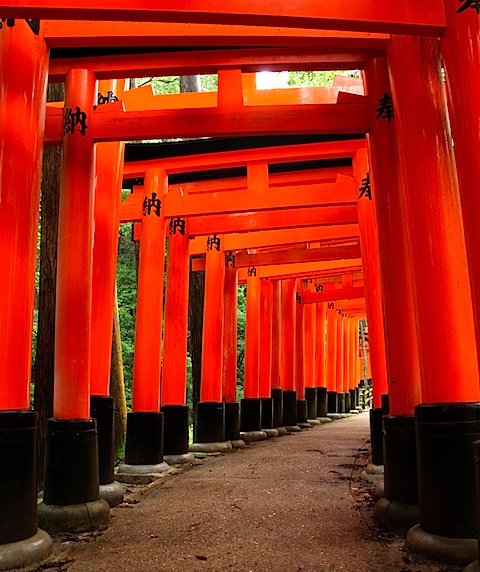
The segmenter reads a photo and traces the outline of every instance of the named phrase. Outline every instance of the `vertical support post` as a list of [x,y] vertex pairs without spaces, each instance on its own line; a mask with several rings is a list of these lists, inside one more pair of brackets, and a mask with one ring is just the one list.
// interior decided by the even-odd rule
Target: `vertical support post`
[[259,380],[259,393],[261,401],[261,425],[262,429],[273,429],[273,401],[271,395],[272,361],[272,307],[273,285],[269,279],[262,279],[260,291],[260,340],[259,345],[260,349]]
[[[408,544],[424,546],[422,539],[443,536],[449,538],[473,539],[474,506],[466,499],[473,498],[475,482],[470,441],[480,437],[478,422],[465,423],[477,408],[466,402],[479,401],[480,392],[471,296],[459,194],[441,70],[438,42],[435,38],[393,36],[387,49],[394,109],[398,120],[396,125],[408,231],[412,246],[411,250],[414,272],[414,289],[416,293],[416,311],[421,359],[423,405],[416,405],[418,475],[420,524],[408,533]],[[441,452],[431,445],[430,432],[439,425],[451,428],[451,437],[442,439]],[[445,466],[440,458],[456,459]],[[454,486],[461,480],[462,487]],[[440,303],[443,311],[437,312]],[[453,552],[459,554],[455,546]]]
[[282,280],[282,286],[281,313],[282,317],[281,328],[281,368],[280,373],[283,392],[283,424],[286,426],[295,426],[297,421],[296,416],[296,404],[297,396],[295,390],[295,363],[294,359],[295,337],[295,312],[296,296],[295,279]]
[[186,404],[186,367],[188,324],[189,268],[189,246],[188,221],[179,219],[169,219],[168,228],[168,248],[165,305],[164,344],[161,395],[161,403],[164,416],[164,454],[176,456],[188,454],[188,424],[189,413]]
[[246,319],[245,348],[244,393],[244,398],[241,402],[240,415],[240,428],[241,432],[259,431],[261,427],[261,404],[259,392],[260,323],[260,294],[261,284],[255,268],[250,268],[247,280]]
[[338,413],[343,414],[345,413],[345,387],[344,356],[345,352],[344,337],[344,323],[345,319],[341,311],[339,309],[336,316],[337,326],[336,334],[337,336],[337,348],[336,371],[336,388],[338,399]]
[[372,193],[370,176],[366,148],[356,152],[354,158],[354,174],[360,195],[357,202],[360,232],[360,241],[365,277],[365,290],[368,322],[370,355],[372,370],[373,403],[375,408],[381,408],[381,395],[388,392],[385,341],[381,288],[377,232],[373,201],[369,200],[368,193]]
[[281,300],[282,297],[281,292],[282,284],[280,280],[276,280],[272,282],[272,359],[271,382],[271,395],[273,402],[273,428],[282,426],[283,422],[283,391],[281,383],[281,323],[282,319]]
[[237,385],[237,309],[238,287],[238,274],[235,264],[235,254],[231,253],[225,255],[224,301],[225,299],[224,314],[223,351],[223,368],[222,391],[223,401],[225,405],[225,440],[235,440],[239,439],[240,422],[239,413],[239,406],[236,395]]
[[[165,249],[165,221],[162,204],[168,187],[167,173],[161,168],[146,170],[144,182],[143,212],[141,226],[140,256],[138,274],[138,282],[132,400],[132,412],[127,415],[127,428],[125,462],[127,466],[154,466],[160,471],[165,465],[163,461],[163,413],[160,413],[160,383],[164,283],[163,276]],[[119,472],[131,469],[122,466]]]
[[225,440],[225,426],[224,405],[222,401],[223,345],[224,291],[225,259],[223,249],[223,236],[212,235],[208,237],[207,244],[205,275],[204,321],[202,344],[202,364],[200,398],[196,413],[195,442],[221,442]]
[[327,321],[327,345],[326,368],[327,403],[328,413],[333,414],[338,413],[338,402],[337,391],[336,372],[337,350],[337,324],[335,306],[334,302],[329,302],[327,305],[326,317]]
[[305,342],[304,329],[305,325],[304,314],[304,306],[302,301],[303,283],[302,279],[296,279],[296,304],[295,327],[295,346],[294,350],[295,370],[295,387],[297,398],[297,423],[307,423],[307,403],[305,399]]
[[[48,52],[41,29],[37,36],[24,20],[16,20],[13,28],[4,24],[0,32],[0,455],[2,459],[0,499],[0,560],[9,563],[11,568],[29,565],[48,556],[52,549],[51,539],[44,531],[37,529],[37,515],[36,464],[37,414],[30,410],[30,384],[34,299],[34,291],[42,151],[43,146],[48,63]],[[9,557],[13,552],[11,543],[21,542],[26,548],[16,557]],[[28,549],[30,557],[24,561]]]
[[[90,372],[94,207],[94,176],[95,154],[93,130],[96,79],[89,70],[73,69],[67,73],[64,111],[63,156],[59,212],[55,358],[54,387],[54,418],[47,421],[44,502],[39,506],[38,518],[50,531],[69,530],[88,530],[105,524],[109,519],[109,505],[99,498],[99,471],[96,421],[90,417]],[[71,521],[66,518],[70,511],[69,505],[82,505],[82,509],[71,515]]]
[[316,304],[316,337],[315,360],[315,372],[316,378],[315,382],[317,397],[317,417],[321,419],[326,419],[328,410],[327,405],[326,367],[327,350],[326,329],[326,314],[327,304],[323,302]]

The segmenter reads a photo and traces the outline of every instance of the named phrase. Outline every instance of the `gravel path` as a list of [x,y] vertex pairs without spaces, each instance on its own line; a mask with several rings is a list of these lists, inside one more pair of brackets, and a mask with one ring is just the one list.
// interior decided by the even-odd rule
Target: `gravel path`
[[149,490],[140,503],[115,509],[113,525],[92,543],[80,542],[64,543],[61,571],[78,572],[166,571],[239,572],[444,572],[458,569],[423,562],[405,552],[401,539],[382,534],[373,527],[371,486],[360,477],[366,464],[365,445],[369,437],[368,414],[362,414],[295,434],[263,442],[209,461],[182,474],[166,479]]

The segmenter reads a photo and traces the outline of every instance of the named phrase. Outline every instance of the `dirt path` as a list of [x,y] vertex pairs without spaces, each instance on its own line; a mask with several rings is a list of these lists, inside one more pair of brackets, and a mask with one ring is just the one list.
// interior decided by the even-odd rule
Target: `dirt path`
[[112,526],[91,543],[92,536],[82,537],[83,542],[62,543],[60,559],[54,569],[71,572],[150,571],[257,572],[448,572],[461,569],[424,562],[404,551],[401,539],[383,534],[373,526],[373,488],[360,477],[366,464],[365,445],[369,437],[368,414],[363,414],[295,434],[261,443],[222,457],[218,457],[185,473],[168,479],[152,489],[139,503],[116,509]]

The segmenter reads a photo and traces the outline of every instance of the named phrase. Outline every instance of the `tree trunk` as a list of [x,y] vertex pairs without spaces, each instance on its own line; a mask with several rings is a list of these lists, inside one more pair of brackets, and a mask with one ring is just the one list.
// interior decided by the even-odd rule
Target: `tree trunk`
[[[46,419],[53,416],[54,351],[55,335],[55,307],[57,256],[58,217],[60,190],[60,183],[62,152],[62,146],[46,146],[44,149],[41,194],[41,216],[40,272],[37,342],[36,357],[32,374],[35,385],[34,390],[34,406],[39,415],[37,461],[37,485],[40,491],[43,487],[44,477],[44,462],[46,427]],[[64,84],[50,84],[48,88],[48,101],[62,101],[64,97]]]
[[127,412],[125,394],[122,353],[120,327],[119,319],[117,293],[115,289],[114,317],[113,328],[112,349],[110,393],[114,400],[115,414],[115,446],[116,458],[120,455],[125,441]]

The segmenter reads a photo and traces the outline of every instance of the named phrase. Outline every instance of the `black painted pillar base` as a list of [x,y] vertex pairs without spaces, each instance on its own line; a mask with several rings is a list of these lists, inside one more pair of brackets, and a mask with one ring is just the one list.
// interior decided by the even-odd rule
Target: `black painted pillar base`
[[382,423],[383,411],[381,408],[372,408],[370,411],[370,432],[371,438],[372,460],[373,465],[384,465],[383,444],[383,427]]
[[297,426],[297,395],[296,391],[283,391],[283,421],[282,425],[289,427],[290,426]]
[[23,540],[33,536],[37,531],[37,501],[36,478],[37,469],[36,465],[37,451],[37,412],[25,410],[17,411],[0,411],[0,418],[0,545]]
[[299,398],[297,401],[297,424],[306,424],[308,420],[308,403],[305,399],[301,400]]
[[96,419],[98,435],[98,454],[99,476],[99,485],[111,484],[114,480],[114,463],[115,457],[114,444],[115,440],[114,429],[115,414],[113,397],[105,396],[91,395],[90,400],[91,416]]
[[133,412],[127,414],[127,427],[125,453],[125,464],[130,465],[156,465],[163,462],[164,446],[164,417],[162,412]]
[[339,392],[337,393],[338,409],[338,413],[343,414],[345,414],[345,395],[343,392]]
[[351,389],[349,390],[350,396],[350,409],[353,410],[357,408],[358,403],[356,397],[357,399],[357,393],[356,389]]
[[194,441],[197,443],[202,443],[225,442],[225,404],[216,402],[198,402],[196,410],[196,417]]
[[351,405],[351,399],[350,394],[349,392],[345,392],[344,397],[345,409],[345,413],[349,413],[352,408]]
[[261,398],[261,429],[270,429],[274,428],[273,419],[273,398]]
[[225,410],[225,441],[236,441],[240,439],[240,408],[239,403],[235,402],[229,402],[224,404]]
[[317,417],[322,418],[326,418],[328,413],[327,398],[327,391],[326,387],[316,387],[317,395]]
[[388,415],[383,417],[384,473],[384,483],[385,497],[391,501],[395,501],[403,504],[414,505],[418,504],[417,460],[416,453],[415,426],[415,419],[414,415],[394,416]]
[[62,506],[80,504],[99,500],[99,478],[97,428],[95,419],[75,420],[60,420],[52,418],[47,420],[46,433],[45,478],[44,503],[48,505],[58,505]]
[[271,389],[271,395],[273,402],[273,427],[281,427],[283,424],[283,390],[278,388],[274,388],[276,389]]
[[360,388],[358,387],[356,388],[355,389],[355,393],[356,397],[355,398],[356,405],[357,407],[361,405],[360,402]]
[[340,412],[339,411],[338,406],[338,396],[337,392],[331,391],[327,391],[327,412],[331,414]]
[[305,398],[307,402],[307,419],[316,419],[317,415],[317,388],[313,387],[305,388]]
[[383,415],[389,415],[390,411],[389,406],[389,394],[382,394],[381,397],[381,406],[383,413]]
[[420,527],[427,533],[443,537],[468,539],[477,537],[477,520],[475,507],[472,501],[475,497],[475,482],[474,441],[480,439],[480,403],[441,403],[439,404],[423,404],[415,407],[420,519]]
[[161,407],[164,417],[164,455],[182,455],[188,452],[188,448],[189,410],[187,406],[179,405],[166,405]]
[[241,400],[240,407],[240,432],[261,431],[261,402],[260,398],[246,398]]

